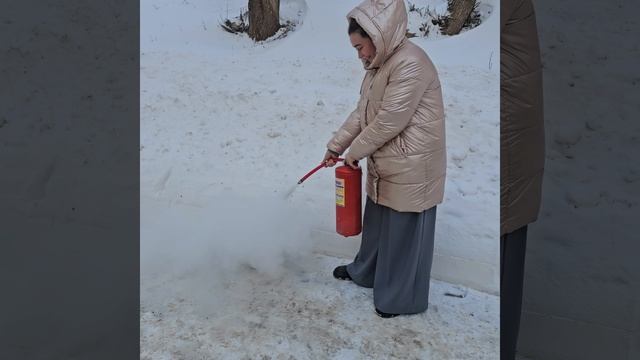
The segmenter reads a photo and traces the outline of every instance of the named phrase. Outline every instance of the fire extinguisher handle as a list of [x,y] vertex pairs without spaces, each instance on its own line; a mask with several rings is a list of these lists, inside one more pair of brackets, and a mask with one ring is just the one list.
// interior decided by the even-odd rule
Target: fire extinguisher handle
[[[327,159],[330,160],[337,162],[335,163],[339,162],[343,162],[346,160],[343,158],[337,157],[339,158]],[[321,164],[325,167],[326,167],[325,163],[324,162]]]
[[[336,158],[328,159],[327,161],[331,160],[337,162],[343,162],[346,160],[343,158],[338,157]],[[325,162],[321,163],[322,166],[326,167],[326,160]]]

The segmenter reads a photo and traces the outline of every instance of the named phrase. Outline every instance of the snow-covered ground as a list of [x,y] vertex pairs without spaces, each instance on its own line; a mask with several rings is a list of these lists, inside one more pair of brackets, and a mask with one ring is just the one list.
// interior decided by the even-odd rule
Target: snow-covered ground
[[[425,37],[432,39],[451,38],[447,35],[442,33],[437,21],[444,16],[449,15],[448,6],[449,0],[425,0],[421,1],[405,1],[406,7],[408,11],[408,31],[410,36]],[[478,23],[482,23],[490,17],[494,10],[493,1],[478,1],[475,8],[472,12],[471,18],[477,18]],[[460,32],[461,33],[474,29],[478,24],[474,22],[471,26],[463,26]]]
[[[233,272],[212,271],[213,276],[202,276],[195,280],[189,276],[151,278],[147,280],[141,312],[141,359],[382,359],[497,359],[499,340],[497,333],[497,318],[499,303],[495,296],[472,290],[468,290],[438,281],[432,281],[429,311],[420,315],[381,319],[372,311],[372,289],[361,288],[352,283],[333,279],[327,271],[342,263],[337,258],[320,255],[307,255],[300,257],[284,257],[283,275],[260,272],[249,266],[240,267]],[[194,281],[198,281],[197,292],[193,293]],[[446,293],[465,297],[450,296]]]
[[[498,341],[498,297],[469,290],[466,298],[444,297],[443,292],[454,285],[433,281],[430,310],[425,314],[385,321],[384,328],[372,312],[371,291],[332,279],[332,268],[346,260],[313,254],[309,232],[314,229],[330,231],[334,228],[333,171],[321,170],[285,199],[285,195],[302,175],[319,163],[328,140],[355,105],[364,71],[346,36],[346,14],[359,1],[281,1],[284,16],[300,22],[295,30],[280,40],[255,45],[245,36],[228,34],[217,25],[226,18],[236,17],[247,1],[145,0],[141,2],[141,156],[142,348],[146,358],[221,358],[245,354],[250,358],[290,354],[297,358],[409,356],[413,357],[495,359]],[[499,157],[499,51],[497,0],[484,1],[483,11],[494,10],[481,25],[454,37],[413,38],[431,57],[440,73],[446,109],[448,165],[445,202],[439,206],[436,235],[436,254],[476,265],[484,271],[463,273],[457,282],[485,273],[483,289],[495,293],[498,287]]]

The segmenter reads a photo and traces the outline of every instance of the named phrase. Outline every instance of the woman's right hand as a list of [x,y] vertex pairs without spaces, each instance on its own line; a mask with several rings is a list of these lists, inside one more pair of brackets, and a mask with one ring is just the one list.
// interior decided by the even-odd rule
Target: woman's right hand
[[337,154],[331,150],[327,150],[325,154],[322,162],[325,164],[325,167],[332,167],[337,163],[336,159],[337,159],[339,154]]

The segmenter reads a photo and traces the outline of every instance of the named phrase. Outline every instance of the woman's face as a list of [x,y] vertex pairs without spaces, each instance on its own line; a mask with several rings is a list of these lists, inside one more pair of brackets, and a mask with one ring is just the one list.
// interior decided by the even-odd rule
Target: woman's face
[[366,68],[370,65],[374,58],[376,53],[376,49],[373,43],[370,38],[362,37],[359,33],[355,32],[349,35],[352,46],[356,49],[358,53],[358,57],[362,62],[365,68]]

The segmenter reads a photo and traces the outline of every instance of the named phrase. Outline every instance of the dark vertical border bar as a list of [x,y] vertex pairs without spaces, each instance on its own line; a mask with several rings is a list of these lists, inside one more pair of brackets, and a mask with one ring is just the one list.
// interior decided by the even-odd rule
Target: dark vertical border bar
[[[538,219],[528,226],[525,256],[523,301],[518,352],[522,359],[567,360],[611,359],[630,360],[640,359],[640,233],[637,228],[640,217],[640,97],[640,26],[637,2],[620,0],[605,2],[594,0],[533,0],[542,56],[546,151],[541,206]],[[508,0],[512,3],[523,4],[529,0]]]
[[4,3],[0,12],[0,307],[0,359],[138,359],[139,352],[139,3],[123,1],[14,1]]

